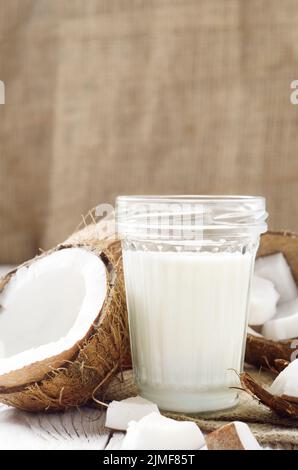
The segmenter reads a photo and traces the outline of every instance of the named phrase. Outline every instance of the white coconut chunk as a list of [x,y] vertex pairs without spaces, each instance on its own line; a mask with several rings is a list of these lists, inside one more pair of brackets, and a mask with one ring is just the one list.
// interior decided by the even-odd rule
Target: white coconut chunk
[[121,450],[122,443],[125,436],[126,435],[122,432],[115,432],[109,441],[107,446],[105,450]]
[[280,303],[286,302],[290,301],[294,299],[298,296],[298,292],[296,284],[290,268],[283,254],[282,253],[279,253],[272,255],[258,258],[255,263],[255,274],[260,277],[270,280],[274,285],[276,289],[280,295]]
[[264,324],[267,320],[271,319],[276,313],[277,309],[277,303],[279,299],[279,295],[275,288],[273,283],[270,281],[257,276],[253,276],[252,281],[250,294],[249,315],[249,319],[248,321],[249,325],[260,325]]
[[103,305],[107,292],[107,279],[106,268],[102,260],[94,254],[82,248],[68,248],[57,251],[34,262],[28,267],[21,267],[6,286],[0,296],[0,340],[5,357],[0,359],[0,375],[61,353],[70,348],[79,340],[83,338],[98,315]]
[[298,298],[295,298],[294,300],[280,304],[277,307],[277,315],[282,316],[286,316],[298,313]]
[[261,332],[263,336],[267,339],[275,341],[279,341],[289,339],[298,336],[298,311],[297,313],[288,315],[285,313],[281,313],[277,314],[274,318],[266,322],[263,326]]
[[260,450],[261,447],[256,439],[252,433],[248,425],[243,422],[236,421],[225,425],[214,431],[206,436],[206,439],[208,450]]
[[268,339],[277,341],[282,340],[293,338],[298,336],[298,298],[294,299],[294,300],[281,304],[277,307],[277,314],[269,321],[264,324],[262,330],[262,334]]
[[254,436],[249,427],[246,423],[237,421],[233,423],[235,427],[238,436],[244,449],[247,450],[260,450],[261,448],[257,440]]
[[127,430],[129,421],[138,421],[145,416],[153,412],[159,413],[157,405],[145,399],[140,396],[136,396],[125,399],[121,401],[113,401],[109,404],[106,415],[106,422],[105,426],[112,429],[123,430],[123,431]]
[[247,329],[247,334],[250,334],[257,337],[261,337],[259,338],[263,337],[263,336],[252,328],[253,327],[248,326]]
[[296,359],[288,365],[276,378],[270,387],[269,392],[274,395],[279,395],[277,396],[285,395],[293,397],[298,397],[298,359]]
[[194,422],[184,421],[177,421],[163,416],[155,412],[144,417],[138,422],[133,421],[129,423],[127,433],[122,444],[121,450],[196,450],[201,448],[205,443],[204,437],[198,426]]

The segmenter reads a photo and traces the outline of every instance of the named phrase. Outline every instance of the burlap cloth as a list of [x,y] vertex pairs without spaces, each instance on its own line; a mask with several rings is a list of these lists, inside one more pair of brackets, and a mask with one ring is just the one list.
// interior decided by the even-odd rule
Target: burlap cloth
[[[243,391],[239,391],[239,404],[235,407],[228,410],[205,413],[191,414],[184,414],[168,412],[163,413],[168,416],[180,420],[186,419],[195,421],[203,432],[211,432],[227,422],[238,420],[244,421],[249,424],[250,428],[261,445],[273,448],[292,449],[298,449],[298,420],[291,420],[279,417]],[[109,385],[101,399],[106,401],[115,400],[119,400],[138,394],[137,388],[134,382],[133,373],[129,370],[115,377]],[[272,382],[273,375],[267,372],[259,371],[249,368],[249,372],[261,382],[266,385]]]
[[199,0],[8,0],[1,2],[0,29],[0,78],[6,84],[6,103],[0,107],[0,239],[0,263],[18,263],[33,256],[40,247],[44,249],[53,246],[75,229],[81,215],[100,202],[113,203],[117,193],[162,194],[255,193],[267,196],[271,229],[284,227],[298,231],[297,203],[298,197],[297,173],[298,107],[290,103],[291,81],[297,79],[298,3],[293,0]]

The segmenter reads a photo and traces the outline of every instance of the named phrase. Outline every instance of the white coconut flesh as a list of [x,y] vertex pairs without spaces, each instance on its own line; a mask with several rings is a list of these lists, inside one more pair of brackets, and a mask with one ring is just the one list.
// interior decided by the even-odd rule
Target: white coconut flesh
[[275,395],[281,396],[286,395],[292,397],[298,398],[298,359],[296,359],[288,365],[276,378],[269,388],[269,392]]
[[92,252],[82,248],[75,247],[62,249],[37,260],[27,267],[21,267],[7,284],[0,296],[0,375],[5,374],[31,364],[59,354],[71,348],[86,335],[102,308],[107,294],[107,274],[106,267],[102,259]]

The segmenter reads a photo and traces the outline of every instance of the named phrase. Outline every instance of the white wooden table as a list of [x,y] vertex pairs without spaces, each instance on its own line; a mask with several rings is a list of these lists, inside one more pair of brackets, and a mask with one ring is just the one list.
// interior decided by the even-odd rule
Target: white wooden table
[[25,450],[60,450],[91,449],[89,450],[119,449],[124,435],[123,433],[113,432],[105,427],[105,411],[86,407],[62,413],[40,413],[36,414],[28,413],[0,404],[0,450],[14,450],[18,449]]

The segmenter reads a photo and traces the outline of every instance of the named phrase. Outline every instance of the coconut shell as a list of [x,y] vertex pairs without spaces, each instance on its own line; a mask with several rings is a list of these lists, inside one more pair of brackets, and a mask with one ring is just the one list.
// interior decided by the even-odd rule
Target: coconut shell
[[238,435],[236,428],[233,422],[222,426],[214,431],[206,435],[205,439],[208,450],[245,450]]
[[289,397],[285,395],[279,396],[273,395],[266,390],[252,378],[249,374],[244,372],[245,373],[240,374],[240,378],[241,384],[244,390],[261,403],[268,407],[277,414],[282,417],[293,418],[298,419],[298,399],[295,397]]
[[[95,321],[85,336],[70,349],[58,355],[39,362],[34,363],[19,370],[0,376],[0,402],[28,411],[54,411],[84,404],[94,396],[122,367],[123,360],[129,358],[130,345],[129,341],[128,326],[120,242],[108,240],[99,241],[90,237],[86,239],[80,238],[81,243],[62,245],[58,246],[55,250],[79,246],[96,253],[104,261],[107,271],[108,285],[107,294],[104,304]],[[0,283],[1,291],[17,270],[13,270]],[[54,251],[54,249],[24,264],[33,263],[36,259],[46,256]]]
[[[293,343],[294,338],[282,341],[273,341],[260,337],[255,336],[248,334],[247,336],[245,360],[248,363],[257,366],[262,366],[273,370],[277,369],[283,363],[275,362],[281,360],[290,362],[293,353],[298,346]],[[298,286],[298,234],[285,231],[283,232],[273,232],[271,231],[261,236],[261,239],[257,257],[261,257],[271,255],[275,253],[282,252],[286,259],[292,271],[295,280]]]

